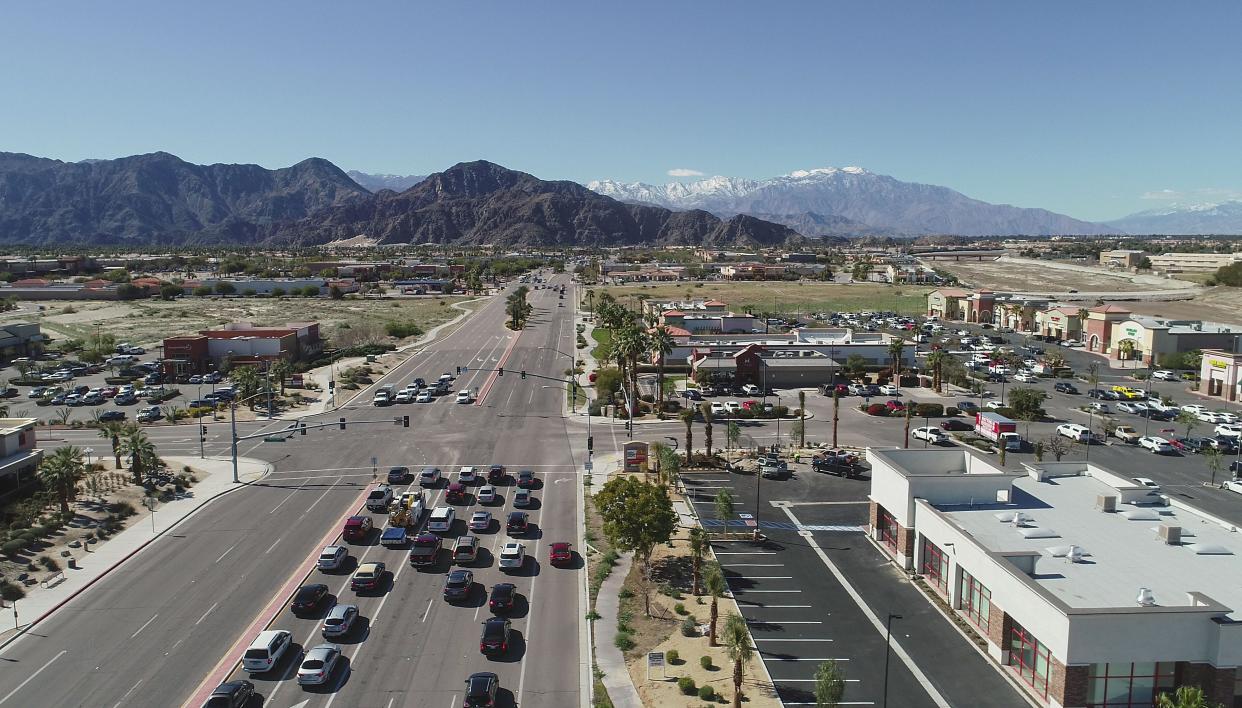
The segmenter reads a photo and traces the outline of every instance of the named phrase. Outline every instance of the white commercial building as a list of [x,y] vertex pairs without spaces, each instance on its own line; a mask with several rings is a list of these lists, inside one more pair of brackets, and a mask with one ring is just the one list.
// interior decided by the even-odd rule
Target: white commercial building
[[896,563],[923,579],[984,640],[988,653],[1016,677],[1040,703],[1055,707],[1152,706],[1158,695],[1183,684],[1203,687],[1210,703],[1232,706],[1239,691],[1234,674],[1242,658],[1242,535],[1235,526],[1093,464],[1081,462],[1033,463],[1020,472],[1005,471],[963,450],[894,450],[868,450],[871,467],[871,534]]

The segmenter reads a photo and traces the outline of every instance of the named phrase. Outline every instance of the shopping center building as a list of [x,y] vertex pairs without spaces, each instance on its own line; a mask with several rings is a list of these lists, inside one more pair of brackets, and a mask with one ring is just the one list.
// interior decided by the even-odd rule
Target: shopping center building
[[1234,672],[1242,660],[1242,537],[1235,526],[1097,465],[1081,462],[1027,464],[1022,472],[1005,471],[964,450],[871,449],[866,453],[871,466],[870,531],[879,546],[903,569],[922,578],[930,590],[941,597],[984,644],[988,653],[1043,705],[1071,708],[1094,706],[1153,706],[1157,696],[1184,684],[1202,687],[1211,703],[1234,706],[1239,690]]

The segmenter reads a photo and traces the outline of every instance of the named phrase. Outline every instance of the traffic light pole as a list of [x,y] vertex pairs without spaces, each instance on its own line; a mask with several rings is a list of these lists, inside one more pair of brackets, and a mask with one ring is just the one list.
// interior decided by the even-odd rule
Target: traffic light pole
[[[262,432],[241,436],[237,434],[235,411],[237,406],[231,406],[231,459],[233,471],[234,483],[239,483],[238,442],[258,438],[273,442],[284,442],[296,432],[305,435],[307,430],[326,428],[337,426],[342,430],[346,429],[347,423],[360,424],[393,424],[409,428],[409,416],[395,416],[389,420],[362,420],[348,421],[343,417],[334,423],[321,423],[309,425],[301,421],[297,421],[280,433],[274,434]],[[284,433],[288,433],[288,437],[280,437]]]

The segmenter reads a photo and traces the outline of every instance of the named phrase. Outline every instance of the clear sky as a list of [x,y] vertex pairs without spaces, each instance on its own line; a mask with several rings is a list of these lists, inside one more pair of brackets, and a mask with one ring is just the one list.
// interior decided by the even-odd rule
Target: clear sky
[[1109,219],[1174,200],[1205,201],[1242,196],[1242,4],[1234,0],[1193,2],[968,2],[772,1],[474,2],[401,0],[390,2],[290,1],[10,2],[0,9],[0,149],[76,161],[164,150],[194,162],[253,162],[274,168],[319,155],[346,169],[420,175],[480,157],[548,179],[670,181],[669,172],[763,178],[811,167],[857,165],[908,181],[941,184],[989,201],[1048,208],[1085,219]]

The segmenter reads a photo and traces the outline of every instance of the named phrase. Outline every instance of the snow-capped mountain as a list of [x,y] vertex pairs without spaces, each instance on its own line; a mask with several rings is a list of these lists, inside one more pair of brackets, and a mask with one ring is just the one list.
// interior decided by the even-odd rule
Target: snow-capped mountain
[[1242,235],[1242,200],[1232,200],[1220,203],[1192,204],[1183,205],[1171,204],[1165,207],[1138,212],[1107,223],[1128,233],[1140,235]]
[[350,170],[346,174],[358,184],[373,193],[385,189],[401,192],[424,180],[426,175],[369,174],[354,170]]
[[1083,235],[1116,233],[1110,226],[1083,221],[1045,210],[993,204],[970,198],[946,187],[905,182],[858,167],[830,167],[796,171],[774,178],[757,180],[718,176],[696,181],[654,185],[603,180],[589,183],[587,188],[623,201],[647,203],[674,209],[703,209],[724,217],[740,213],[761,215],[770,220],[779,215],[790,215],[790,220],[808,212],[847,218],[860,227],[870,227],[896,234],[1021,235]]

